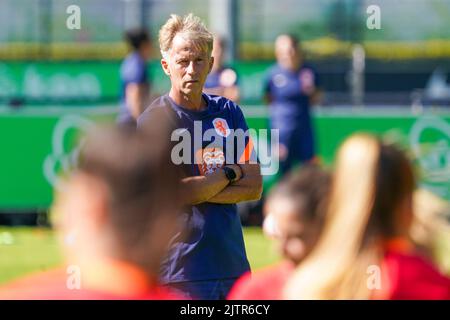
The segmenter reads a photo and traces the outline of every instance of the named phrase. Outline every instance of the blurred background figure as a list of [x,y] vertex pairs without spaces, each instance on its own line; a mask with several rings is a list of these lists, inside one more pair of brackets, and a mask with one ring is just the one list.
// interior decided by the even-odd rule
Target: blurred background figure
[[266,221],[272,221],[272,226],[270,234],[276,240],[281,254],[283,258],[282,262],[251,274],[249,273],[240,278],[233,288],[228,298],[234,300],[246,299],[253,300],[266,300],[282,299],[282,290],[295,268],[309,253],[317,242],[323,224],[330,181],[330,175],[319,167],[314,165],[308,165],[287,175],[283,181],[272,190],[265,205]]
[[138,117],[149,103],[150,95],[150,84],[149,77],[147,73],[147,61],[150,59],[152,46],[150,37],[147,31],[139,28],[130,30],[125,33],[125,39],[131,51],[123,61],[120,68],[121,90],[121,105],[119,114],[117,120],[119,124],[135,126]]
[[424,88],[415,90],[411,93],[412,99],[416,99],[416,103],[426,106],[448,106],[450,103],[450,85],[447,81],[448,73],[445,69],[441,67],[437,67],[431,74]]
[[316,153],[313,129],[310,113],[310,106],[318,103],[320,98],[319,81],[318,75],[313,68],[305,64],[298,39],[295,35],[282,34],[275,40],[275,52],[277,63],[269,71],[264,87],[266,100],[269,104],[270,120],[272,129],[278,129],[280,141],[279,150],[281,174],[285,174],[297,162],[303,163],[312,161]]
[[409,238],[410,227],[413,219],[413,192],[416,185],[412,166],[404,153],[395,146],[386,144],[371,135],[356,134],[349,137],[339,149],[330,194],[330,200],[323,232],[315,248],[295,272],[286,289],[286,298],[294,299],[450,299],[450,279],[440,274],[433,264],[417,254]]
[[226,40],[220,36],[215,36],[213,46],[212,57],[214,57],[214,62],[213,67],[206,80],[204,92],[215,95],[223,96],[239,104],[240,95],[237,72],[233,68],[229,67],[224,64],[224,52],[226,44]]
[[[165,154],[161,141],[134,131],[114,128],[94,130],[89,136],[81,152],[78,168],[68,179],[65,189],[58,194],[53,210],[56,215],[56,226],[63,244],[67,269],[58,269],[19,280],[3,288],[0,297],[6,299],[172,299],[176,297],[159,286],[157,278],[161,262],[170,239],[176,232],[175,222],[179,196],[177,172]],[[152,148],[147,147],[151,141]]]

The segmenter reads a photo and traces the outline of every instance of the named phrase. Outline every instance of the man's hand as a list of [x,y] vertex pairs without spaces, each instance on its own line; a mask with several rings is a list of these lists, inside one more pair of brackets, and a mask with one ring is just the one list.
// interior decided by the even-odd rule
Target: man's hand
[[206,202],[224,204],[228,204],[260,199],[262,192],[262,177],[260,173],[260,168],[259,164],[252,164],[236,165],[226,165],[236,172],[236,180],[230,184],[228,179],[225,174],[224,170],[218,169],[213,173],[206,176],[195,176],[182,179],[182,184],[184,191],[184,203],[194,205]]
[[230,204],[245,201],[257,200],[261,198],[262,190],[262,177],[260,171],[260,164],[241,164],[243,165],[236,166],[241,168],[243,174],[241,179],[232,183],[226,187],[220,192],[206,201],[211,203],[226,204]]
[[240,166],[238,165],[233,164],[231,165],[227,165],[224,167],[232,168],[236,175],[236,177],[233,182],[234,183],[238,181],[242,178],[243,174],[243,172]]

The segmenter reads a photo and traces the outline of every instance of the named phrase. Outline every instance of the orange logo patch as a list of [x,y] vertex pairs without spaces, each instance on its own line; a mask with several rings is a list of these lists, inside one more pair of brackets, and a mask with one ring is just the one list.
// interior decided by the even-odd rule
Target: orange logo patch
[[214,172],[218,169],[224,166],[225,162],[225,156],[223,150],[220,148],[207,148],[203,149],[199,149],[196,153],[196,157],[199,168],[202,175],[208,175]]
[[223,137],[227,137],[230,133],[230,129],[229,128],[226,120],[221,118],[217,118],[213,120],[213,124],[216,131],[219,135]]

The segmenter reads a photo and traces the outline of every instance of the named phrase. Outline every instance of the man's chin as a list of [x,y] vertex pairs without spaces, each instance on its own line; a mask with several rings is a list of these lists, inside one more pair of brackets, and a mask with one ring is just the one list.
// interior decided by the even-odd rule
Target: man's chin
[[183,93],[186,95],[193,96],[194,94],[194,96],[198,94],[201,94],[202,92],[201,88],[199,91],[199,89],[200,87],[195,88],[193,87],[183,88]]
[[195,88],[200,87],[200,82],[187,82],[189,83],[185,83],[184,87],[187,89]]

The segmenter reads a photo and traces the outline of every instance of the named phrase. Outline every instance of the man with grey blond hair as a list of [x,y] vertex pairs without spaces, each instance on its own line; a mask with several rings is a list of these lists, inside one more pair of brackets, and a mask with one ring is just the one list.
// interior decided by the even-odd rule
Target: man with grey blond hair
[[250,269],[246,255],[241,225],[236,206],[238,202],[260,199],[262,189],[262,179],[259,166],[244,116],[240,108],[232,101],[220,96],[208,95],[202,92],[206,78],[212,67],[214,60],[211,56],[213,37],[198,17],[191,14],[184,17],[172,15],[160,30],[159,39],[162,57],[161,64],[166,75],[170,78],[171,86],[170,92],[153,102],[138,119],[138,130],[148,130],[158,121],[155,110],[165,110],[164,114],[171,119],[177,128],[170,138],[172,142],[182,140],[172,149],[171,160],[182,166],[185,176],[182,180],[183,198],[185,208],[181,222],[182,230],[172,241],[169,252],[161,270],[162,281],[171,287],[182,292],[189,297],[201,299],[224,299],[234,283],[239,277]]

